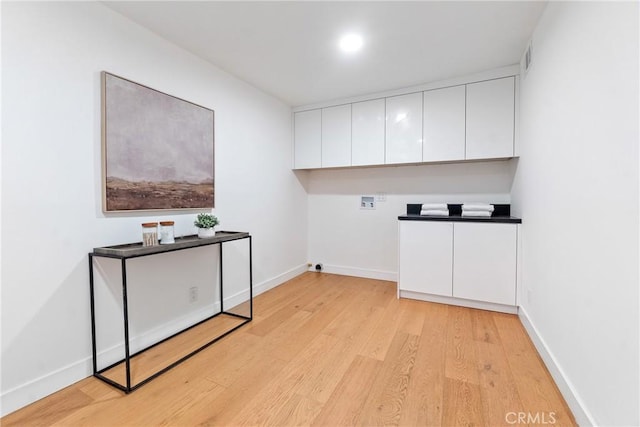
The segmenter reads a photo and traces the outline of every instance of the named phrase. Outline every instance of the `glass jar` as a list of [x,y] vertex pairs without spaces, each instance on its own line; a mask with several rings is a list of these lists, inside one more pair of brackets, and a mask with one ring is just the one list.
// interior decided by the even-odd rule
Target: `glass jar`
[[160,244],[170,244],[175,243],[174,236],[174,221],[161,221],[160,224],[161,228],[160,235]]
[[157,222],[151,222],[149,223],[142,223],[142,238],[143,236],[142,242],[143,246],[154,246],[158,245]]

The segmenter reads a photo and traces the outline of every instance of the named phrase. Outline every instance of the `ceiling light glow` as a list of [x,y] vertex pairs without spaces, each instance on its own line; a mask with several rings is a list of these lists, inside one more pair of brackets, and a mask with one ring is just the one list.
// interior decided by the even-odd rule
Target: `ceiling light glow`
[[352,33],[344,36],[340,39],[339,46],[341,50],[347,53],[352,53],[360,50],[363,45],[363,37],[357,34]]

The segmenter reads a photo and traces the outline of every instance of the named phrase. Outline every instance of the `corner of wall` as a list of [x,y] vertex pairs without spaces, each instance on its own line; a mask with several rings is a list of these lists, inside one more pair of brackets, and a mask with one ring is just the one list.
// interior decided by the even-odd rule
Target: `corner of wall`
[[584,403],[580,398],[575,387],[570,381],[544,340],[529,317],[524,307],[520,306],[518,310],[518,315],[521,321],[544,363],[572,412],[578,425],[581,426],[596,426],[597,424]]

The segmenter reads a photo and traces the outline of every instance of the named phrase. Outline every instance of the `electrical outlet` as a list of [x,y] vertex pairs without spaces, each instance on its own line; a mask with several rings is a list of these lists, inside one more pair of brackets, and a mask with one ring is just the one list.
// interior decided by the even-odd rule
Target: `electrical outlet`
[[198,299],[198,287],[194,287],[196,286],[189,288],[189,302],[192,303],[196,302]]

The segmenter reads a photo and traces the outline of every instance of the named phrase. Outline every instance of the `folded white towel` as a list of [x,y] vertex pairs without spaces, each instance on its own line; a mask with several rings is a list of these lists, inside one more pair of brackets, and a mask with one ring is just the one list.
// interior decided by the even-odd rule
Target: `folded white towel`
[[495,207],[491,204],[477,203],[472,203],[470,204],[463,204],[462,206],[462,210],[465,211],[480,211],[493,212]]
[[488,211],[481,211],[477,210],[475,211],[463,210],[462,213],[462,217],[491,217],[492,213]]
[[428,210],[446,210],[448,209],[448,205],[444,203],[428,203],[426,204],[422,204],[421,208],[423,211]]
[[426,210],[421,210],[420,215],[429,216],[446,216],[450,215],[448,209],[430,209]]

